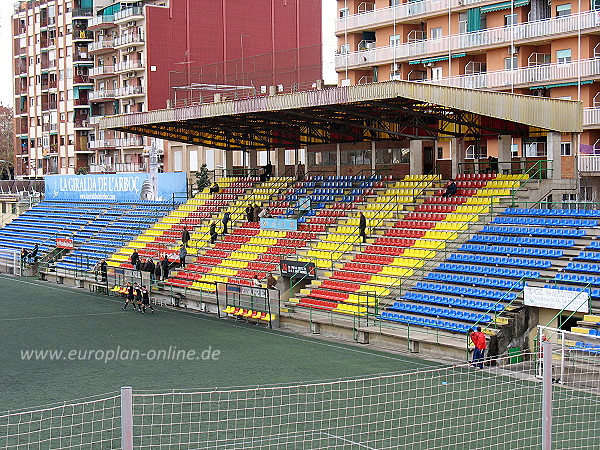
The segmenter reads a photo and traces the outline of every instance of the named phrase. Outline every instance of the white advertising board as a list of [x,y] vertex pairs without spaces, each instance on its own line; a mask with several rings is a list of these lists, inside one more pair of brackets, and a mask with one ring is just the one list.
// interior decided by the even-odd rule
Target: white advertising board
[[524,292],[524,301],[525,305],[551,309],[573,311],[589,313],[589,292],[583,292],[564,290],[545,288],[541,288],[526,286]]

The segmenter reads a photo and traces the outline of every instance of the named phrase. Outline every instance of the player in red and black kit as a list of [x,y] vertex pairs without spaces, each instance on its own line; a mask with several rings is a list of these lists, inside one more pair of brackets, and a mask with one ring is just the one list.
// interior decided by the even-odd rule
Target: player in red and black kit
[[481,327],[479,325],[476,332],[472,329],[469,330],[469,336],[471,340],[475,347],[473,355],[472,365],[481,369],[483,369],[483,363],[485,350],[487,346],[485,334],[481,331]]
[[132,303],[135,312],[134,293],[134,287],[130,284],[132,283],[127,283],[126,288],[127,286],[127,290],[125,304],[121,309],[126,310],[128,303]]
[[149,294],[148,290],[146,286],[142,286],[141,292],[142,296],[142,311],[145,315],[146,307],[148,307],[152,310],[153,314],[155,311],[149,300]]

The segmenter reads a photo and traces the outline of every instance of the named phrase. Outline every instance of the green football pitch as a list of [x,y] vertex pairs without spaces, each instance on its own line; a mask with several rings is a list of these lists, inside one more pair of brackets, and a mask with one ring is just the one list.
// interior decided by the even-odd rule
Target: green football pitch
[[[133,422],[134,448],[295,449],[353,448],[360,449],[433,448],[540,449],[542,432],[542,388],[534,374],[518,374],[503,367],[480,371],[464,365],[455,367],[358,346],[304,337],[235,321],[166,308],[144,314],[122,309],[122,299],[93,294],[85,290],[28,279],[0,276],[1,308],[0,325],[0,448],[121,448],[120,386],[133,386]],[[553,404],[555,449],[593,448],[600,438],[600,400],[596,391],[555,386]],[[47,404],[54,406],[27,412],[18,410]]]
[[156,313],[139,314],[132,309],[122,310],[123,301],[119,298],[90,293],[86,290],[31,279],[20,279],[0,275],[1,310],[0,317],[0,411],[14,410],[117,391],[122,386],[132,386],[134,390],[193,389],[216,387],[259,385],[343,378],[440,366],[429,361],[347,345],[304,337],[231,320],[159,307]]

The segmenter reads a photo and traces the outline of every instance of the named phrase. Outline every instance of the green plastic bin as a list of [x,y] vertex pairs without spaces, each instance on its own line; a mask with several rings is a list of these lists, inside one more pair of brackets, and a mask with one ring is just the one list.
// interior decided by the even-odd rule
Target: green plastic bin
[[522,348],[518,347],[508,348],[509,359],[510,363],[519,363],[523,362]]

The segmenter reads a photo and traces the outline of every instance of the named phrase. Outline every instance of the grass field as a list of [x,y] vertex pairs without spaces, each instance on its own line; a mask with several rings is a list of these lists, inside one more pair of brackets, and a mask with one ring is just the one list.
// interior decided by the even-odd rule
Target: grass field
[[[17,409],[116,391],[122,386],[131,386],[135,389],[188,389],[282,383],[383,373],[435,366],[432,362],[293,335],[248,324],[159,307],[156,314],[120,310],[123,302],[118,298],[92,294],[86,290],[29,279],[22,279],[0,276],[1,307],[0,326],[0,411]],[[142,355],[150,351],[168,351],[169,347],[173,350],[195,350],[201,359],[167,361],[150,360]],[[23,360],[22,351],[58,350],[64,352],[54,361]],[[128,350],[140,352],[139,360],[104,362],[108,350],[119,349],[122,356]],[[204,361],[202,352],[210,348],[213,359]],[[69,353],[74,351],[76,360],[70,360]],[[104,360],[95,360],[105,352]]]
[[[134,447],[138,449],[186,449],[197,448],[226,449],[394,449],[398,448],[491,449],[539,449],[542,435],[542,388],[532,373],[516,375],[503,367],[478,370],[468,366],[451,367],[438,363],[327,341],[321,341],[242,323],[160,307],[155,314],[121,310],[122,300],[50,283],[0,276],[2,310],[0,333],[0,410],[12,410],[91,396],[100,396],[86,401],[53,406],[42,411],[0,414],[0,448],[120,448],[120,386],[133,386]],[[553,406],[554,448],[575,449],[595,448],[600,437],[600,399],[597,392],[555,385]],[[185,360],[157,360],[148,354],[169,350],[197,351]],[[23,352],[52,350],[63,351],[51,361],[23,358]],[[139,352],[138,358],[105,361],[109,352]]]

